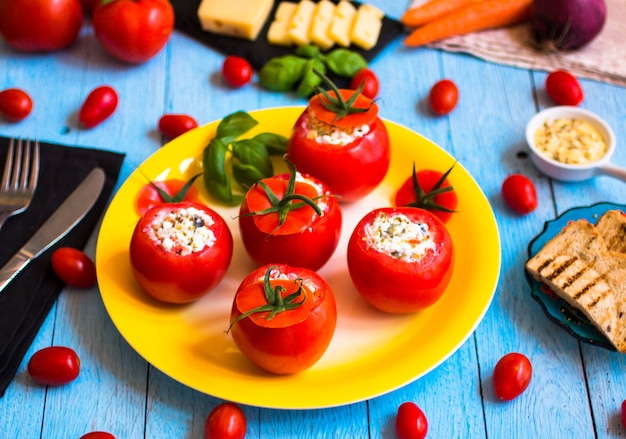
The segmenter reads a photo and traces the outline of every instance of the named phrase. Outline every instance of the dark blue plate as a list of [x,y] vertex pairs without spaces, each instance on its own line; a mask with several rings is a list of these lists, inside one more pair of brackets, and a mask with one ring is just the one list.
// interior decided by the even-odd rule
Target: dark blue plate
[[[525,271],[526,278],[531,288],[531,295],[541,306],[548,318],[565,329],[573,336],[579,340],[587,343],[605,348],[612,351],[616,351],[615,347],[596,328],[581,312],[570,306],[564,299],[559,298],[546,287],[533,279],[529,273]],[[530,242],[528,248],[528,255],[529,259],[539,252],[547,242],[557,235],[568,222],[580,219],[585,219],[594,225],[601,215],[609,210],[616,209],[626,211],[626,206],[617,204],[603,202],[589,206],[571,208],[555,219],[545,223],[543,231]]]

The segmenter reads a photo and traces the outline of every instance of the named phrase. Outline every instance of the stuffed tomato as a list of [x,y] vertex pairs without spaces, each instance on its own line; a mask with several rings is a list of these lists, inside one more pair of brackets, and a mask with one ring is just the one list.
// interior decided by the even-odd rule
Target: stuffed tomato
[[303,371],[314,365],[327,350],[335,331],[337,316],[336,301],[332,290],[323,278],[314,271],[304,268],[291,267],[283,264],[258,267],[242,281],[234,297],[230,319],[231,323],[229,330],[236,345],[249,360],[264,370],[276,374],[291,374]]
[[317,177],[329,186],[333,193],[341,197],[341,202],[351,202],[359,200],[374,190],[381,182],[388,171],[390,160],[390,146],[388,132],[383,122],[378,116],[378,107],[376,103],[361,94],[359,90],[335,90],[318,94],[309,101],[308,106],[296,122],[287,145],[287,154],[290,160],[294,162],[299,171]]
[[231,261],[233,249],[233,240],[230,230],[221,216],[211,209],[197,202],[160,204],[150,209],[141,218],[135,228],[130,243],[130,260],[133,273],[140,287],[148,294],[158,300],[171,303],[186,303],[194,301],[211,291],[222,280]]
[[249,189],[240,207],[239,224],[242,241],[247,252],[258,266],[273,263],[281,263],[316,270],[322,267],[334,253],[339,241],[342,223],[342,215],[337,199],[323,182],[313,177],[296,172],[295,168],[291,164],[291,173],[278,175],[262,180]]
[[371,211],[358,223],[349,240],[347,252],[347,262],[350,275],[357,290],[364,299],[381,311],[392,313],[408,313],[418,311],[434,304],[444,293],[452,276],[454,263],[454,251],[452,239],[444,224],[432,213],[421,208],[382,208]]

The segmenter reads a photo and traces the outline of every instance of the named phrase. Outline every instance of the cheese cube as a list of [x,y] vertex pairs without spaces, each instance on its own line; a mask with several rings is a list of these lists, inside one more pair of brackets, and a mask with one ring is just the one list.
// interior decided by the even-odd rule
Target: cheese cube
[[300,46],[309,44],[309,32],[316,5],[312,0],[301,0],[298,4],[288,29],[288,34],[294,44]]
[[365,50],[369,50],[375,46],[378,40],[382,26],[382,18],[384,17],[384,13],[373,5],[361,5],[356,13],[350,35],[351,42]]
[[231,36],[249,40],[255,40],[266,21],[273,6],[273,0],[202,0],[198,8],[197,14],[203,30],[219,34]]
[[272,22],[268,30],[267,37],[269,43],[275,45],[288,46],[292,44],[292,40],[289,36],[288,31],[291,21],[296,9],[297,5],[295,2],[281,2],[278,6]]
[[333,20],[335,9],[335,4],[329,0],[320,0],[317,4],[311,25],[309,36],[310,37],[310,41],[318,46],[323,50],[329,50],[334,44],[334,40],[328,36],[328,30]]
[[348,1],[342,0],[337,4],[332,22],[328,31],[328,35],[338,44],[344,47],[348,47],[351,43],[350,36],[353,20],[356,14],[356,8]]

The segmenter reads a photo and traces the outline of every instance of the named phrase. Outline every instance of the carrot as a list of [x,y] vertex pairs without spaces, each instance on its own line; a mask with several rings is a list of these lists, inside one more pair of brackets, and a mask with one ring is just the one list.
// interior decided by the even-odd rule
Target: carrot
[[437,18],[414,30],[404,41],[405,45],[413,47],[428,44],[448,37],[465,34],[477,31],[508,26],[525,21],[530,17],[530,8],[533,0],[486,0],[479,3],[464,7],[444,16]]
[[431,0],[419,6],[409,9],[404,13],[400,20],[405,26],[412,27],[416,27],[424,24],[432,20],[443,16],[463,7],[482,2],[485,0]]

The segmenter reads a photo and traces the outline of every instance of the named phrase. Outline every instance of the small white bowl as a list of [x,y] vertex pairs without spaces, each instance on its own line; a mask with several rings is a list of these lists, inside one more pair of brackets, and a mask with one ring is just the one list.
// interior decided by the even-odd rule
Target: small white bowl
[[[582,181],[598,175],[608,175],[626,182],[626,169],[611,164],[610,159],[616,148],[616,139],[613,131],[607,122],[593,112],[573,106],[555,106],[542,111],[531,118],[526,128],[526,139],[531,151],[531,159],[536,167],[542,172],[553,179],[569,182]],[[559,118],[584,120],[594,126],[601,134],[607,145],[607,150],[605,154],[600,160],[584,164],[566,164],[549,158],[536,148],[534,141],[534,136],[537,129],[543,125],[546,120],[554,120]]]

